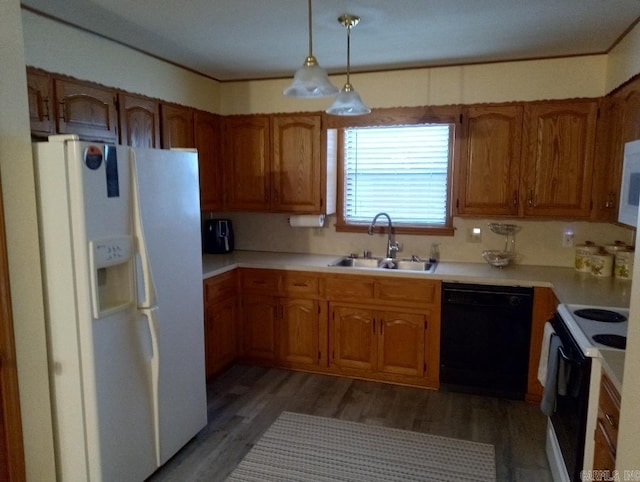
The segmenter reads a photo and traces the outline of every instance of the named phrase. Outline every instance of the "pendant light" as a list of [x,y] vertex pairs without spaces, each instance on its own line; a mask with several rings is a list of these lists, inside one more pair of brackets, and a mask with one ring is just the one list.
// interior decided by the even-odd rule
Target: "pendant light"
[[337,19],[347,30],[347,79],[345,84],[336,97],[335,101],[325,112],[332,115],[349,116],[362,115],[370,113],[371,109],[364,104],[359,94],[353,88],[350,82],[350,39],[351,29],[359,23],[360,17],[349,14],[343,14]]
[[320,67],[315,57],[312,52],[312,9],[311,0],[308,0],[308,22],[309,44],[309,53],[304,62],[303,66],[296,71],[292,82],[283,92],[284,95],[304,98],[315,98],[328,96],[336,94],[338,90],[329,80],[327,73],[324,69]]

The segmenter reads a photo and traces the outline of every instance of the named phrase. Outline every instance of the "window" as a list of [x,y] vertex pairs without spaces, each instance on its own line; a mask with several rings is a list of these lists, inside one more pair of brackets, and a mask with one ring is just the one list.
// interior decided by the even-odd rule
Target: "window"
[[448,227],[450,222],[449,207],[450,171],[454,125],[449,123],[434,123],[430,124],[344,128],[343,136],[343,223],[347,225],[368,224],[378,212],[388,212],[395,226],[426,227]]

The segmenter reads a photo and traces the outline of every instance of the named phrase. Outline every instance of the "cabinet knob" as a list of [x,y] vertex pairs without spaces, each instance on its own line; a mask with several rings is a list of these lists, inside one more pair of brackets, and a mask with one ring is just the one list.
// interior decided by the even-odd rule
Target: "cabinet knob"
[[512,200],[513,206],[517,206],[518,204],[518,191],[516,190],[515,189],[513,193]]
[[533,190],[530,190],[529,194],[528,205],[529,207],[533,207],[534,205],[534,197]]

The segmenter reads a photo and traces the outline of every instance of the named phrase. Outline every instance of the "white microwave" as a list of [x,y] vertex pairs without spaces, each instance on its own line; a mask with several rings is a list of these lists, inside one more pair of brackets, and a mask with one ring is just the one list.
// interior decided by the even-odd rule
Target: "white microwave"
[[640,202],[640,140],[625,143],[623,168],[618,217],[618,222],[637,227]]

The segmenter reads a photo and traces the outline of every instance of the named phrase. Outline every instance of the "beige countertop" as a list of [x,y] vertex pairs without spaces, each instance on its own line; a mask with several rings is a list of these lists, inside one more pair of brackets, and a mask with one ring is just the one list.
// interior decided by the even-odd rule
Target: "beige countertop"
[[328,255],[247,251],[235,251],[229,254],[204,254],[203,259],[203,280],[238,267],[283,269],[292,270],[308,270],[322,272],[356,273],[378,276],[393,276],[436,279],[444,281],[505,285],[534,286],[552,287],[561,303],[578,304],[617,307],[629,307],[631,282],[610,278],[596,278],[589,274],[577,272],[572,268],[520,265],[514,265],[501,269],[493,267],[486,263],[440,262],[434,273],[414,271],[402,271],[385,269],[333,267],[328,266],[343,255]]

